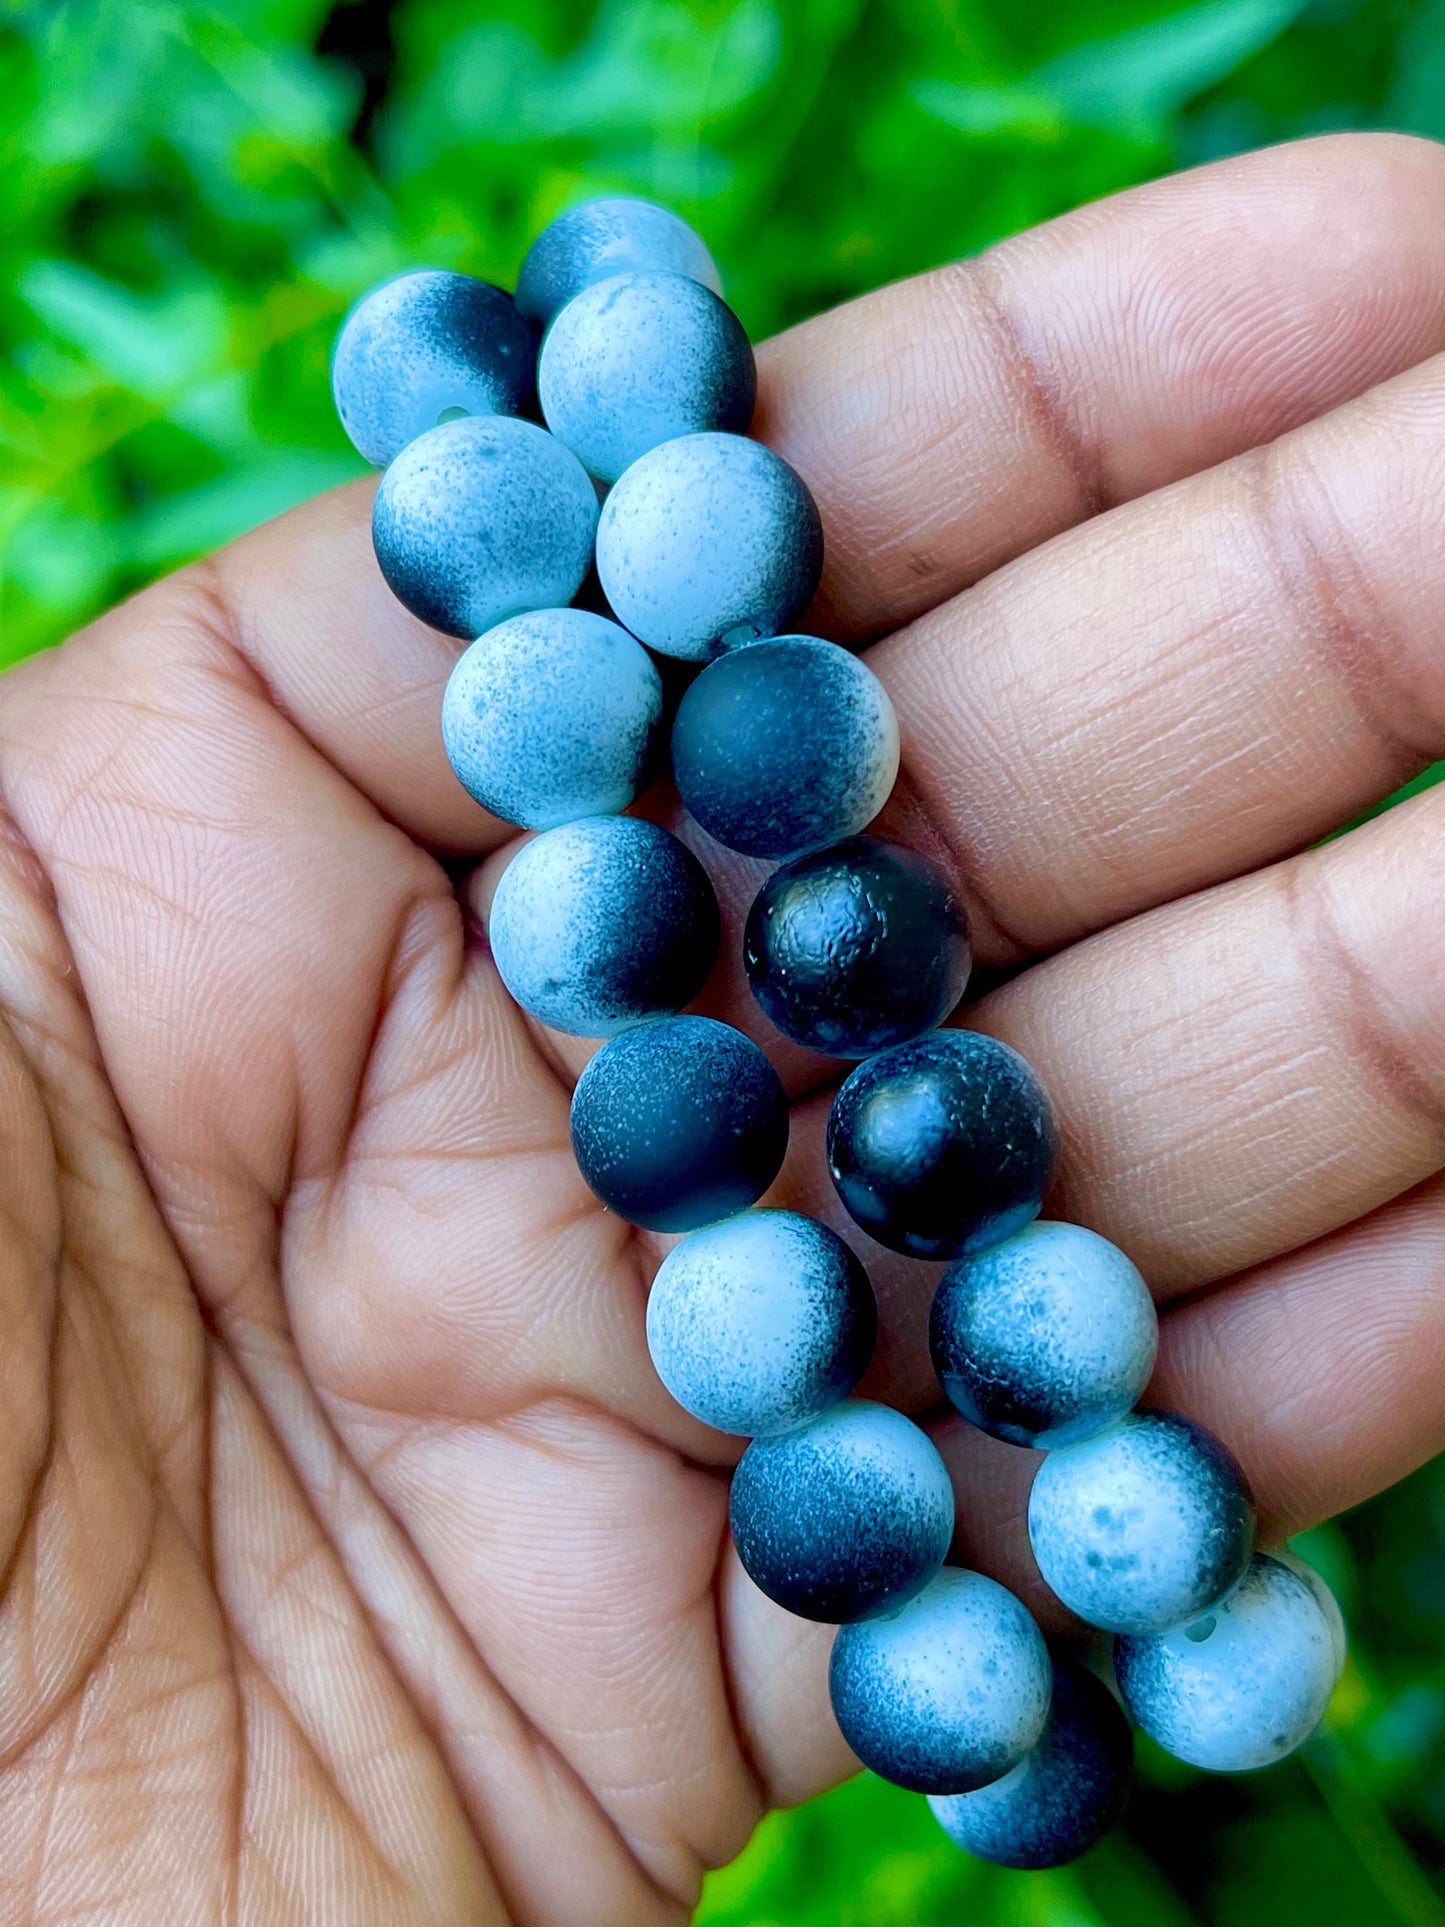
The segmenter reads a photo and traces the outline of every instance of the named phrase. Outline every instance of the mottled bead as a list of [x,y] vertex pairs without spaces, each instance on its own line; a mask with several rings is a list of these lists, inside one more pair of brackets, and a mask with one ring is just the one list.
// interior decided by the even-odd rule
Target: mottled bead
[[1223,1447],[1201,1428],[1176,1414],[1139,1412],[1100,1436],[1046,1453],[1032,1488],[1028,1510],[1029,1539],[1043,1578],[1065,1605],[1089,1623],[1115,1633],[1152,1634],[1176,1627],[1214,1605],[1238,1579],[1248,1563],[1253,1545],[1253,1512],[1238,1469]]
[[954,1258],[1008,1236],[1037,1215],[1054,1158],[1057,1137],[1046,1095],[1033,1069],[1012,1049],[984,1035],[948,1030],[916,1039],[872,1057],[848,1075],[835,1098],[828,1125],[828,1159],[834,1182],[852,1218],[882,1244],[909,1255],[932,1259]]
[[677,1012],[697,994],[716,959],[720,930],[716,899],[703,866],[674,836],[653,823],[625,816],[603,816],[566,823],[525,844],[501,875],[488,916],[488,937],[497,969],[513,998],[541,1022],[568,1034],[606,1038],[647,1019]]
[[673,211],[638,198],[614,198],[589,201],[553,219],[532,244],[517,277],[516,303],[520,313],[537,327],[545,328],[568,302],[589,285],[626,271],[657,270],[689,277],[718,294],[722,284],[715,265],[700,237]]
[[590,565],[599,507],[594,485],[574,455],[537,425],[510,417],[477,415],[439,425],[406,445],[383,476],[373,506],[373,540],[378,563],[392,591],[418,618],[447,633],[472,638],[519,612],[566,605],[580,588]]
[[788,1106],[776,1073],[758,1047],[732,1027],[706,1018],[681,1016],[656,1020],[616,1036],[592,1058],[576,1084],[571,1105],[571,1144],[583,1177],[602,1201],[621,1216],[655,1231],[686,1231],[726,1218],[756,1202],[780,1170],[788,1139]]
[[338,337],[332,361],[332,390],[339,417],[348,436],[366,459],[383,468],[417,437],[455,415],[516,415],[526,408],[533,394],[536,345],[534,334],[507,294],[486,282],[455,272],[423,271],[399,276],[370,293],[352,310]]
[[950,1400],[966,1418],[994,1436],[1022,1446],[1057,1447],[1086,1439],[1122,1420],[1138,1401],[1151,1375],[1157,1348],[1157,1318],[1147,1285],[1122,1251],[1096,1234],[1073,1224],[1037,1221],[1007,1239],[955,1263],[942,1277],[931,1309],[930,1344],[935,1369]]
[[1013,1769],[1041,1738],[1050,1700],[1050,1661],[1042,1636],[1024,1605],[1003,1586],[975,1572],[946,1568],[899,1611],[842,1628],[834,1641],[830,1667],[830,1695],[842,1735],[865,1765],[892,1783],[930,1794],[958,1794],[988,1785]]
[[673,768],[681,799],[699,824],[721,844],[749,855],[781,860],[853,836],[877,815],[892,789],[899,765],[899,733],[892,705],[880,681],[860,658],[835,644],[809,636],[780,636],[718,658],[692,683],[679,708],[672,735]]
[[1012,1868],[1038,1870],[1059,1866],[1080,1857],[1115,1825],[1124,1811],[1132,1779],[1133,1743],[1127,1719],[1106,1686],[1085,1668],[1067,1660],[1055,1659],[1049,1715],[1040,1742],[1008,1774],[975,1792],[931,1797],[928,1804],[953,1842],[984,1861]]
[[545,337],[538,368],[539,395],[546,424],[598,480],[611,484],[639,457],[665,441],[711,429],[743,433],[750,423],[757,389],[752,349],[739,321],[719,297],[697,282],[676,274],[644,272],[617,275],[589,286],[560,311]]
[[721,432],[686,436],[656,447],[633,463],[608,494],[597,531],[597,567],[601,584],[620,621],[660,654],[703,662],[733,647],[777,634],[812,596],[822,569],[822,533],[816,507],[800,477],[778,456],[758,442]]
[[786,863],[765,881],[751,909],[744,932],[744,962],[752,990],[763,1011],[786,1036],[814,1050],[861,1058],[930,1031],[956,1007],[967,982],[971,959],[964,912],[943,871],[915,852],[875,839],[856,837]]
[[767,1437],[789,1430],[827,1410],[850,1392],[870,1360],[876,1333],[876,1308],[867,1273],[836,1233],[812,1219],[785,1210],[755,1210],[693,1233],[666,1256],[655,1278],[647,1308],[647,1338],[654,1365],[673,1398],[696,1417],[725,1432]]
[[1125,1637],[1116,1641],[1115,1664],[1120,1691],[1141,1727],[1169,1753],[1209,1771],[1243,1771],[1264,1767],[1286,1756],[1311,1735],[1326,1709],[1343,1661],[1335,1630],[1338,1608],[1331,1614],[1320,1595],[1329,1596],[1316,1574],[1307,1579],[1278,1557],[1257,1553],[1235,1588],[1200,1618],[1155,1637]]
[[845,1623],[896,1608],[920,1591],[941,1567],[955,1524],[952,1486],[940,1455],[923,1430],[891,1407],[849,1398],[802,1427],[777,1437],[753,1440],[734,1474],[730,1507],[733,1536],[742,1564],[762,1591],[794,1615],[830,1623]]
[[442,728],[445,751],[460,782],[480,804],[507,820],[536,830],[625,809],[650,779],[658,754],[663,703],[662,681],[644,649],[618,625],[586,611],[563,608],[521,614],[486,632],[459,657],[442,696]]

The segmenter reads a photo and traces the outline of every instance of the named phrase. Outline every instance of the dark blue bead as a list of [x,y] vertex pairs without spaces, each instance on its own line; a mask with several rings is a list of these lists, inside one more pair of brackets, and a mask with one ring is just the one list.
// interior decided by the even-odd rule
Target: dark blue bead
[[727,650],[780,632],[817,589],[824,551],[817,508],[800,475],[762,443],[726,433],[701,433],[663,443],[635,461],[608,494],[597,533],[597,569],[603,589],[619,620],[653,650],[687,660],[708,661]]
[[559,311],[585,287],[616,274],[636,270],[659,270],[687,276],[720,294],[721,282],[710,254],[697,234],[673,211],[642,199],[614,198],[591,201],[557,216],[531,245],[519,274],[515,301],[521,314],[539,328],[545,328]]
[[931,1312],[930,1345],[935,1368],[950,1400],[974,1425],[1014,1444],[1048,1448],[1080,1442],[1123,1419],[1141,1397],[1153,1369],[1157,1345],[1157,1319],[1147,1285],[1123,1252],[1090,1230],[1067,1223],[1036,1221],[1013,1236],[953,1264],[940,1281]]
[[923,857],[902,847],[861,836],[786,863],[766,880],[746,919],[744,961],[756,1001],[779,1030],[796,1042],[833,1055],[862,1058],[933,1030],[951,1011],[963,994],[971,966],[964,911],[943,872]]
[[388,464],[415,438],[455,415],[521,414],[533,399],[536,337],[505,291],[461,273],[424,271],[399,276],[366,296],[351,313],[338,336],[332,364],[332,391],[343,427],[361,454],[380,467]]
[[571,1111],[572,1147],[583,1176],[602,1201],[621,1216],[655,1231],[685,1231],[725,1218],[757,1201],[780,1170],[788,1139],[788,1105],[775,1071],[755,1044],[730,1026],[699,1017],[672,1017],[649,1023],[616,1037],[593,1057],[575,1086]]
[[1015,1767],[1041,1737],[1049,1705],[1050,1665],[1043,1638],[1026,1607],[1006,1588],[978,1573],[947,1567],[899,1611],[843,1628],[835,1639],[830,1666],[830,1696],[842,1734],[866,1766],[895,1784],[926,1793],[960,1793],[987,1785]]
[[512,417],[474,416],[432,429],[405,447],[382,477],[373,508],[373,541],[378,562],[392,591],[417,617],[446,633],[473,639],[514,614],[568,604],[582,584],[591,561],[599,506],[594,485],[572,453],[538,426]]
[[756,391],[754,359],[746,334],[725,302],[697,282],[674,273],[620,274],[586,288],[559,313],[546,335],[538,371],[539,394],[548,427],[600,482],[614,483],[633,461],[665,441],[707,430],[745,432],[752,417]]
[[715,960],[719,941],[719,913],[713,889],[701,864],[674,836],[654,823],[626,816],[600,816],[564,824],[525,844],[502,873],[486,923],[498,972],[516,1001],[542,1022],[569,1034],[607,1038],[642,1021],[678,1011],[698,993]]
[[975,1792],[931,1797],[929,1805],[947,1834],[960,1846],[980,1859],[1006,1867],[1036,1871],[1062,1865],[1081,1856],[1117,1823],[1127,1803],[1133,1772],[1133,1739],[1125,1716],[1104,1684],[1079,1664],[1055,1658],[1051,1707],[1043,1736],[1031,1753],[1006,1776]]
[[780,636],[733,651],[710,664],[690,687],[678,711],[672,738],[673,769],[682,800],[705,831],[728,847],[753,856],[782,859],[835,843],[863,829],[885,804],[899,767],[897,719],[883,685],[862,660],[835,644],[808,636]]
[[731,1525],[740,1561],[762,1591],[792,1613],[821,1622],[844,1623],[898,1607],[921,1590],[941,1567],[955,1523],[952,1488],[940,1455],[922,1430],[891,1407],[849,1399],[802,1427],[775,1438],[755,1438],[738,1465],[731,1490]]
[[1056,1131],[1045,1092],[1034,1071],[1019,1054],[988,1036],[947,1030],[919,1038],[872,1057],[849,1075],[836,1096],[828,1124],[828,1158],[834,1182],[852,1218],[882,1244],[909,1255],[932,1259],[954,1258],[1008,1236],[1037,1216],[1056,1152]]

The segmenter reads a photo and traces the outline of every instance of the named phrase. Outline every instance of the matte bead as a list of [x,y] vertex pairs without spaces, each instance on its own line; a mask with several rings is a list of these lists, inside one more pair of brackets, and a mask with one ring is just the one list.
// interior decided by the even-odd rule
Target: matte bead
[[1077,1443],[1121,1421],[1136,1404],[1151,1376],[1157,1348],[1157,1318],[1147,1285],[1122,1251],[1090,1230],[1068,1223],[1036,1221],[1006,1240],[955,1263],[942,1277],[932,1308],[929,1342],[935,1368],[948,1398],[969,1421],[997,1437],[1022,1446],[1053,1447]]
[[1172,1629],[1210,1608],[1234,1585],[1249,1563],[1253,1543],[1254,1515],[1237,1466],[1216,1439],[1178,1414],[1141,1412],[1093,1439],[1046,1453],[1032,1488],[1028,1510],[1029,1539],[1043,1578],[1066,1606],[1089,1623],[1115,1633],[1150,1634]]
[[833,1180],[852,1218],[878,1241],[892,1249],[921,1258],[954,1258],[1010,1235],[1037,1215],[1055,1155],[1056,1133],[1046,1095],[1033,1069],[1011,1048],[977,1033],[949,1030],[919,1038],[870,1058],[849,1075],[836,1096],[828,1124],[828,1157]]
[[860,658],[835,644],[808,636],[779,636],[718,658],[692,683],[678,710],[672,736],[673,769],[681,799],[701,826],[725,846],[752,856],[783,859],[849,838],[869,823],[886,802],[899,768],[899,735],[894,709],[880,681]]
[[663,443],[635,461],[608,494],[597,531],[597,568],[602,587],[618,617],[637,637],[664,655],[704,662],[728,649],[779,633],[814,593],[822,568],[822,533],[816,507],[800,476],[763,444],[735,435],[706,432]]
[[536,830],[625,809],[649,782],[658,756],[663,700],[661,680],[645,650],[618,625],[586,611],[562,608],[519,615],[485,633],[460,656],[447,683],[442,706],[443,745],[458,779],[480,804],[504,819]]
[[860,1261],[829,1227],[788,1210],[755,1210],[693,1233],[666,1256],[654,1280],[647,1309],[647,1337],[655,1368],[674,1398],[701,1421],[729,1433],[768,1437],[789,1430],[832,1407],[850,1391],[869,1362],[876,1334],[876,1309],[868,1277]]
[[703,866],[675,837],[653,823],[625,816],[604,816],[566,823],[525,844],[505,869],[495,891],[488,920],[488,937],[498,970],[512,997],[542,1023],[569,1034],[606,1038],[647,1019],[677,1012],[698,993],[716,958],[720,931],[716,898]]
[[802,1427],[775,1438],[753,1440],[740,1460],[731,1489],[731,1524],[740,1560],[760,1589],[790,1612],[817,1621],[843,1623],[899,1607],[925,1586],[942,1564],[954,1527],[954,1500],[947,1471],[935,1447],[919,1427],[890,1407],[850,1398]]
[[590,201],[557,216],[531,244],[519,274],[515,301],[521,314],[541,329],[586,286],[619,273],[636,270],[659,270],[688,276],[718,294],[722,290],[717,268],[699,236],[673,211],[639,198],[613,198]]
[[835,1639],[830,1666],[830,1697],[843,1736],[867,1767],[896,1784],[925,1793],[962,1793],[988,1785],[1017,1766],[1042,1735],[1049,1706],[1051,1671],[1044,1640],[1027,1609],[1009,1590],[978,1573],[946,1567],[900,1611],[842,1628]]
[[1106,1686],[1085,1668],[1067,1660],[1055,1659],[1050,1713],[1040,1742],[1009,1774],[976,1792],[930,1798],[930,1808],[951,1840],[978,1858],[1010,1868],[1040,1870],[1061,1865],[1080,1857],[1117,1823],[1127,1802],[1133,1771],[1133,1742],[1127,1720]]
[[1337,1642],[1338,1609],[1329,1612],[1319,1594],[1329,1595],[1316,1574],[1307,1579],[1278,1557],[1257,1553],[1238,1585],[1203,1617],[1155,1637],[1125,1637],[1116,1641],[1115,1662],[1119,1687],[1137,1721],[1165,1750],[1194,1765],[1217,1773],[1262,1768],[1286,1756],[1308,1738],[1322,1717],[1340,1673],[1343,1656]]
[[743,433],[751,420],[757,390],[752,349],[737,318],[719,297],[697,282],[677,274],[636,271],[591,284],[560,311],[546,335],[537,371],[542,411],[551,431],[576,454],[590,474],[604,483],[614,483],[631,463],[660,443],[712,429]]
[[944,873],[928,860],[902,847],[861,836],[786,863],[765,881],[751,909],[744,932],[744,962],[752,990],[763,1011],[784,1035],[810,1048],[840,1056],[860,1057],[888,1049],[935,1027],[956,1007],[966,986],[971,959],[964,913]]
[[756,1202],[780,1170],[788,1139],[788,1105],[776,1074],[759,1048],[734,1028],[709,1019],[681,1016],[657,1020],[617,1036],[592,1058],[576,1084],[571,1107],[571,1143],[583,1177],[605,1204],[623,1217],[653,1230],[685,1231],[726,1218]]
[[338,337],[332,361],[332,393],[344,429],[361,454],[378,466],[386,466],[414,439],[454,415],[519,414],[534,395],[535,335],[505,291],[460,273],[430,270],[402,275],[371,292],[352,310]]

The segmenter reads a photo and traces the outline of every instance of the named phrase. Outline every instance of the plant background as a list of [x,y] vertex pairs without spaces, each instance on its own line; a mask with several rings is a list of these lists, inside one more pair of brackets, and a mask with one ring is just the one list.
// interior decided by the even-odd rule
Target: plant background
[[[47,645],[123,592],[361,468],[333,421],[326,378],[329,341],[348,302],[369,283],[411,264],[451,265],[510,283],[528,238],[567,201],[594,190],[665,198],[699,226],[721,261],[732,299],[754,335],[1140,179],[1241,148],[1327,129],[1382,125],[1445,137],[1445,0],[1038,0],[391,0],[61,0],[0,0],[0,662]],[[1146,1748],[1128,1826],[1075,1869],[1029,1877],[989,1870],[948,1848],[920,1802],[865,1777],[763,1828],[742,1859],[710,1880],[699,1921],[712,1927],[1331,1927],[1445,1927],[1445,1463],[1313,1535],[1305,1548],[1336,1585],[1353,1626],[1353,1656],[1324,1731],[1301,1759],[1245,1780],[1208,1780]]]

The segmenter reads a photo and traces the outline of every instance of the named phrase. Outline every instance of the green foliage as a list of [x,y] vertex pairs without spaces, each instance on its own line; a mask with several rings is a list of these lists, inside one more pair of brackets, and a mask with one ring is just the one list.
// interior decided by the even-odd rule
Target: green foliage
[[[39,647],[157,573],[361,468],[332,419],[326,376],[329,342],[348,303],[371,282],[410,264],[454,265],[508,282],[531,235],[567,201],[599,190],[655,194],[695,220],[720,257],[731,295],[754,335],[1171,167],[1302,133],[1382,123],[1445,137],[1445,0],[1048,0],[1029,9],[964,0],[412,0],[330,8],[316,0],[0,0],[0,662]],[[1445,1927],[1445,1468],[1433,1467],[1310,1541],[1354,1618],[1355,1652],[1325,1733],[1303,1760],[1241,1781],[1208,1780],[1146,1748],[1129,1825],[1077,1868],[1046,1876],[1001,1874],[952,1851],[919,1801],[866,1778],[764,1826],[742,1859],[710,1880],[701,1921],[713,1927],[1255,1927]],[[384,85],[364,91],[369,34]]]

